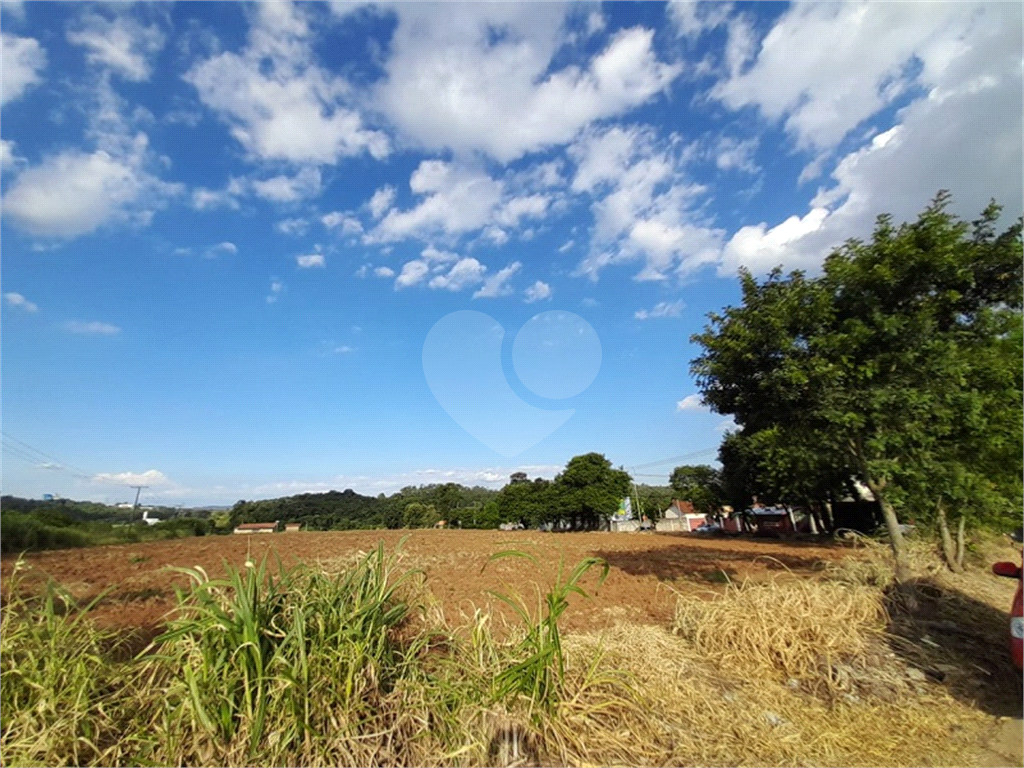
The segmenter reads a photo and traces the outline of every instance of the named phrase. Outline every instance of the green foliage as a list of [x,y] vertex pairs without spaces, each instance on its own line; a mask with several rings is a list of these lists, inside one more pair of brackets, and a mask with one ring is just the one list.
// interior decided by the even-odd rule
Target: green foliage
[[[511,607],[524,623],[526,634],[518,646],[518,660],[495,676],[496,698],[500,700],[513,696],[525,696],[532,703],[552,712],[558,701],[564,696],[565,672],[565,655],[562,647],[559,620],[567,608],[569,594],[577,594],[585,598],[590,597],[578,584],[594,565],[602,568],[595,590],[600,588],[609,573],[609,564],[601,558],[591,557],[580,561],[564,581],[564,559],[560,557],[558,573],[554,586],[544,597],[542,606],[534,619],[523,601],[499,592],[488,592]],[[537,565],[536,557],[519,550],[507,550],[491,556],[487,562],[510,557],[523,557]]]
[[722,477],[719,471],[706,465],[676,467],[670,475],[670,484],[677,497],[682,500],[687,500],[692,503],[696,511],[706,514],[714,514],[723,503]]
[[[397,571],[397,552],[386,553],[382,544],[334,575],[300,564],[289,568],[263,560],[227,569],[224,578],[210,579],[202,569],[175,569],[189,576],[190,586],[178,589],[178,605],[163,636],[132,658],[111,633],[96,628],[84,607],[53,586],[41,601],[26,596],[19,583],[22,562],[16,565],[0,620],[0,707],[3,713],[0,760],[5,765],[362,765],[489,764],[488,724],[493,714],[514,718],[558,739],[607,707],[608,695],[629,696],[621,675],[598,672],[599,651],[573,652],[579,667],[569,667],[558,624],[570,594],[585,594],[579,584],[597,560],[582,561],[567,578],[560,575],[534,620],[527,611],[527,640],[497,643],[483,618],[475,622],[468,640],[442,626],[409,621],[413,613],[426,618],[423,604],[406,602],[416,592],[418,571]],[[579,701],[589,688],[601,699],[596,704]]]
[[741,466],[726,467],[728,495],[735,493],[738,480],[792,502],[821,497],[851,475],[859,476],[881,502],[894,548],[902,546],[895,527],[897,511],[924,505],[921,494],[957,499],[965,513],[974,507],[1020,511],[1021,351],[1019,342],[1022,266],[1021,221],[996,236],[999,208],[993,203],[972,226],[947,213],[949,196],[942,192],[915,222],[895,227],[887,216],[879,217],[871,243],[851,240],[827,258],[820,278],[774,270],[763,283],[742,272],[743,305],[712,314],[709,328],[692,338],[705,349],[691,364],[704,400],[718,413],[733,415],[742,432],[722,454]]

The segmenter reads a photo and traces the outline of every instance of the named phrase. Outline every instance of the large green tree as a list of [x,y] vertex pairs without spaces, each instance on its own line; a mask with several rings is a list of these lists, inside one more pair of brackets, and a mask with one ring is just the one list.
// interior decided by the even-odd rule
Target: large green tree
[[677,498],[691,502],[697,511],[707,515],[717,513],[718,509],[724,502],[721,473],[713,467],[706,465],[685,465],[674,468],[670,476],[670,484]]
[[[786,277],[777,269],[761,282],[741,271],[743,305],[712,314],[706,331],[693,337],[705,350],[691,365],[705,400],[716,412],[733,415],[748,447],[760,447],[761,474],[790,494],[806,494],[836,474],[851,471],[869,487],[880,504],[896,560],[897,579],[904,580],[911,574],[899,524],[899,510],[911,504],[910,493],[924,488],[928,478],[943,478],[944,487],[963,494],[982,473],[991,450],[963,450],[984,445],[995,435],[1010,445],[1021,428],[1011,403],[1020,401],[1019,378],[986,375],[983,361],[995,356],[1004,361],[1020,317],[1022,264],[1020,220],[998,236],[994,229],[1000,210],[993,203],[972,226],[948,213],[949,196],[941,192],[915,222],[895,227],[888,216],[879,217],[871,242],[849,241],[826,259],[822,276],[811,279],[797,271]],[[994,496],[1012,497],[1012,485],[1004,482]]]
[[556,518],[571,520],[573,528],[596,529],[602,527],[616,511],[622,499],[629,495],[631,478],[624,470],[614,468],[604,455],[599,453],[590,453],[573,457],[567,464],[565,470],[555,478],[553,499]]

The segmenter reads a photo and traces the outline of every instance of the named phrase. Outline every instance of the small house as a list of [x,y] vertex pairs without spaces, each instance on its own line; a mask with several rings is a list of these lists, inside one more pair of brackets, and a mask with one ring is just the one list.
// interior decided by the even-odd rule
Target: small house
[[245,523],[237,525],[234,530],[234,534],[245,534],[272,533],[276,532],[278,527],[278,521],[273,522],[257,523]]
[[297,522],[290,522],[285,524],[284,528],[286,532],[300,532],[302,524]]
[[674,500],[670,506],[662,514],[662,519],[657,522],[655,527],[658,532],[690,532],[706,522],[706,516],[696,512],[691,501]]

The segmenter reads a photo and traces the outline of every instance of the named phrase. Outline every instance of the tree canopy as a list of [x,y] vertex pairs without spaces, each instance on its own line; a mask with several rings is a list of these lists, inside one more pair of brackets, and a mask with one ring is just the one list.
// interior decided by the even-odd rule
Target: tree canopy
[[820,277],[774,269],[763,282],[741,270],[742,305],[711,314],[709,327],[692,338],[704,351],[690,364],[705,402],[720,414],[732,414],[740,430],[724,454],[743,466],[724,469],[727,488],[734,492],[737,475],[778,495],[802,501],[853,475],[867,485],[881,505],[901,579],[909,574],[898,521],[902,510],[936,504],[940,497],[958,499],[965,514],[984,508],[991,518],[1019,509],[1021,464],[1021,221],[996,235],[999,207],[993,202],[971,225],[948,213],[949,196],[943,191],[915,222],[894,226],[889,216],[879,216],[871,243],[852,239],[827,257]]

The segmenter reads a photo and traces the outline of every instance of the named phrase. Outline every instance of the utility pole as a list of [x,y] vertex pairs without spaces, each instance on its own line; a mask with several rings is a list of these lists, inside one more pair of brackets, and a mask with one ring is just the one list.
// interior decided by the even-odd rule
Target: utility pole
[[145,489],[149,487],[148,485],[130,485],[129,488],[135,488],[137,491],[133,507],[133,516],[139,505],[139,497],[142,489]]

